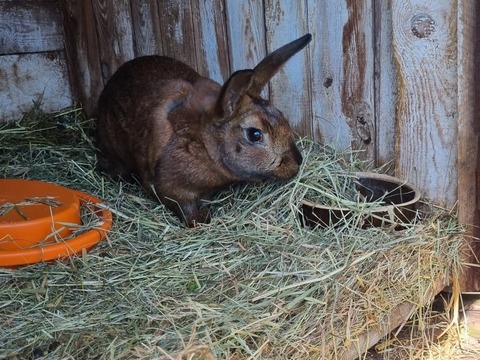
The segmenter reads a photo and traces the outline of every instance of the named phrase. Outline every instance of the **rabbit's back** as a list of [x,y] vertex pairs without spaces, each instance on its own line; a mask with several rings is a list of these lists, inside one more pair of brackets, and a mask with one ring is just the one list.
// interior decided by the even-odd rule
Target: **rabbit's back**
[[[97,111],[97,146],[99,150],[98,168],[114,177],[129,179],[132,173],[137,173],[145,181],[149,181],[155,172],[156,160],[175,133],[195,132],[196,121],[191,117],[208,111],[215,106],[215,102],[221,87],[213,81],[201,76],[186,64],[168,57],[158,56],[147,56],[134,59],[122,65],[107,83],[99,99]],[[185,116],[185,112],[191,112],[191,116]],[[183,113],[178,115],[179,110]]]

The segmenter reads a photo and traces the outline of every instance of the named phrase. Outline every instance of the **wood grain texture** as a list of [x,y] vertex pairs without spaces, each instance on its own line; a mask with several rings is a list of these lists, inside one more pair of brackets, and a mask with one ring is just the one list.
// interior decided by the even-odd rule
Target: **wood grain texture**
[[[478,73],[475,69],[478,67],[479,45],[476,35],[479,28],[478,21],[480,14],[480,7],[476,0],[464,0],[459,2],[458,11],[458,108],[457,156],[458,188],[457,194],[458,204],[458,215],[461,222],[468,225],[464,249],[464,262],[478,266],[479,262],[478,254],[480,253],[480,219],[478,194],[480,189],[477,181],[480,172],[478,168],[480,129],[478,114],[480,96],[478,94]],[[478,268],[470,267],[464,272],[460,282],[460,288],[464,291],[480,291],[480,275]]]
[[0,101],[0,122],[19,119],[23,113],[29,111],[36,102],[40,103],[42,111],[55,111],[72,105],[72,100],[68,84],[67,68],[64,52],[49,52],[47,53],[8,55],[0,57]]
[[264,10],[262,2],[253,0],[248,0],[244,1],[225,1],[229,37],[230,41],[229,46],[230,63],[232,72],[243,69],[249,69],[254,67],[265,57],[267,49],[265,38],[265,19]]
[[431,2],[394,0],[392,4],[393,46],[397,75],[397,90],[398,94],[396,110],[396,160],[395,175],[410,181],[418,186],[426,197],[437,203],[450,207],[455,204],[457,197],[457,122],[458,118],[457,87],[457,14],[456,1]]
[[320,1],[309,3],[308,27],[314,37],[309,47],[311,66],[312,123],[314,138],[327,144],[331,144],[337,148],[345,149],[350,147],[351,132],[343,114],[341,108],[342,64],[342,28],[347,20],[347,10],[344,2]]
[[322,1],[320,2],[309,2],[308,14],[309,28],[314,35],[315,40],[310,49],[311,60],[312,118],[314,137],[338,149],[345,149],[349,148],[365,150],[363,158],[373,160],[375,155],[374,82],[374,43],[372,38],[373,10],[371,1],[358,2],[352,1],[340,2]]
[[392,45],[393,39],[392,12],[390,1],[374,1],[374,28],[373,30],[375,58],[374,63],[375,68],[374,72],[375,122],[376,133],[375,162],[376,166],[385,166],[385,170],[392,175],[395,167],[395,125],[396,121],[395,114],[397,83]]
[[207,76],[221,84],[230,76],[230,61],[228,51],[228,37],[224,4],[223,0],[203,0],[192,4],[192,9],[194,18],[193,25],[195,32],[195,48],[197,60],[197,71],[203,75]]
[[64,50],[62,21],[58,3],[49,1],[0,1],[0,55],[20,53],[26,53]]
[[191,3],[189,2],[170,0],[159,0],[160,22],[160,29],[162,36],[162,54],[168,56],[175,58],[184,62],[195,69],[198,69],[197,62],[195,39],[195,31],[193,23],[194,22]]
[[[303,136],[312,136],[311,108],[310,104],[312,103],[310,87],[309,45],[289,59],[289,60],[269,82],[269,96],[273,104],[282,111],[294,129]],[[268,53],[272,52],[289,42],[294,40],[308,33],[308,23],[302,20],[308,17],[306,3],[302,1],[265,0],[265,9],[266,39]]]
[[342,69],[343,75],[341,93],[342,112],[351,132],[351,148],[364,151],[358,155],[364,159],[373,161],[375,156],[376,127],[374,121],[374,44],[372,35],[373,21],[373,15],[372,0],[365,1],[347,0],[347,20],[343,26],[342,37]]
[[118,68],[125,62],[135,57],[134,50],[132,21],[132,17],[129,0],[121,0],[113,2],[106,0],[93,0],[94,17],[96,25],[99,47],[99,53],[103,78],[104,82],[109,79]]
[[66,54],[71,90],[74,99],[82,104],[87,114],[92,115],[96,107],[96,103],[104,84],[101,69],[97,31],[94,12],[91,0],[70,0],[61,2],[64,23]]
[[159,54],[162,52],[161,43],[162,45],[162,39],[160,25],[160,14],[157,0],[140,0],[138,1],[131,1],[132,24],[134,37],[135,51],[135,57],[148,55]]
[[458,193],[458,205],[459,217],[461,221],[467,224],[474,224],[474,213],[473,209],[477,208],[476,190],[476,159],[478,152],[477,139],[479,135],[480,126],[475,124],[478,116],[475,113],[476,89],[475,76],[477,64],[478,49],[476,49],[476,30],[477,32],[475,2],[472,0],[464,1],[460,2],[458,17],[458,97],[458,138],[463,140],[457,143],[458,162],[457,166],[458,176],[458,189],[462,189]]

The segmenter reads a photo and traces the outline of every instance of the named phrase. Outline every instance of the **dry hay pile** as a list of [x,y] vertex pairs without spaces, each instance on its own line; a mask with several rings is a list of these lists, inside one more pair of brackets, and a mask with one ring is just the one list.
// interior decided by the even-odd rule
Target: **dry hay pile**
[[438,279],[447,281],[456,276],[460,268],[459,249],[462,229],[456,224],[454,215],[425,204],[421,221],[397,232],[393,227],[382,229],[359,229],[356,225],[360,218],[353,217],[338,228],[308,229],[301,225],[298,204],[308,191],[342,202],[339,181],[365,166],[351,154],[339,154],[307,141],[301,143],[305,160],[299,176],[287,183],[263,183],[235,186],[222,192],[211,205],[214,215],[212,223],[191,229],[184,228],[162,205],[147,197],[137,185],[113,182],[94,171],[95,157],[91,140],[93,121],[86,119],[76,109],[55,114],[44,114],[34,109],[19,122],[0,129],[0,176],[50,181],[93,194],[103,199],[114,215],[114,223],[108,238],[86,254],[61,261],[0,270],[0,358],[43,357],[47,358],[102,359],[160,358],[171,359],[288,359],[347,358],[345,351],[357,356],[366,350],[359,337],[382,331],[389,321],[389,315],[401,304],[413,305],[413,312],[431,300],[429,292]]

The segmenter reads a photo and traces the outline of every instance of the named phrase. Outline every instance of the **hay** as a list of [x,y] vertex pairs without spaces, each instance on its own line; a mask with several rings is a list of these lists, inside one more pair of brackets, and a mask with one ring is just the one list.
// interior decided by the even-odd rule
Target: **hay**
[[212,223],[188,230],[160,204],[150,198],[136,185],[114,182],[94,171],[95,157],[91,140],[94,120],[84,118],[79,108],[52,114],[44,114],[35,109],[19,122],[0,128],[0,176],[51,181],[101,197],[116,217],[108,238],[86,254],[57,262],[0,270],[2,286],[0,293],[0,357],[20,357],[124,359],[138,358],[193,359],[290,359],[343,358],[345,351],[361,353],[367,349],[358,340],[363,334],[377,330],[388,321],[392,311],[402,304],[412,304],[415,312],[432,299],[424,295],[437,281],[448,281],[460,271],[459,249],[462,231],[453,214],[424,203],[423,220],[402,229],[358,229],[361,217],[353,217],[336,228],[310,229],[302,227],[298,205],[308,192],[355,207],[342,196],[344,188],[335,180],[365,167],[353,153],[341,154],[306,140],[300,142],[305,159],[299,176],[287,183],[241,184],[225,190],[210,204],[214,214]]

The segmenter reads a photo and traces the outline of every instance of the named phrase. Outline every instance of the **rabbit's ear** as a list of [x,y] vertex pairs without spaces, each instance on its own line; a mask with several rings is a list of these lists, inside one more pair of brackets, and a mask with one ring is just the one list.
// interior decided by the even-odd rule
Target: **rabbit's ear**
[[285,45],[266,56],[254,69],[254,74],[251,85],[248,90],[249,94],[255,97],[260,96],[260,93],[268,82],[282,66],[285,62],[302,49],[312,40],[312,34],[307,34]]
[[218,111],[222,118],[226,118],[230,117],[241,103],[242,99],[246,97],[245,96],[247,90],[251,84],[251,82],[254,72],[253,70],[240,70],[231,75],[227,81],[222,88],[220,99],[218,106]]

